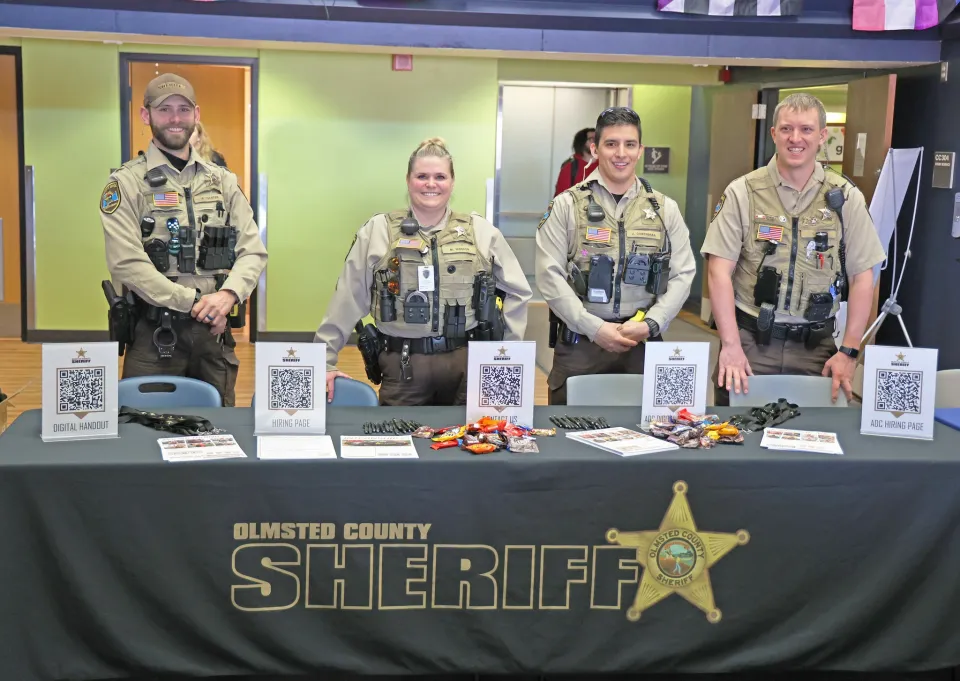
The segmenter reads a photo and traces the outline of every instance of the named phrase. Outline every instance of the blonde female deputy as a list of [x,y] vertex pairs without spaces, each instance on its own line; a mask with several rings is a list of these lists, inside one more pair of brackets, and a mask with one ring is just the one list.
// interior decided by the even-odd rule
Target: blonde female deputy
[[383,405],[457,405],[466,403],[467,344],[469,340],[522,340],[526,324],[526,304],[533,294],[516,258],[500,230],[479,215],[455,212],[448,206],[455,180],[453,160],[442,139],[434,138],[422,142],[409,158],[406,176],[410,208],[375,215],[359,229],[345,262],[326,315],[316,334],[315,341],[327,343],[327,397],[332,400],[334,377],[346,375],[337,370],[338,356],[358,321],[369,313],[377,324],[377,359],[365,358],[378,364],[382,379],[379,396]]

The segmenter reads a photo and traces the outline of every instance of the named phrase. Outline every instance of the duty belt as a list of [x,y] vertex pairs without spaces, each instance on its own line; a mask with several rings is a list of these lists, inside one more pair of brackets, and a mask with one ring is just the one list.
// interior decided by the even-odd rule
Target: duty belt
[[392,352],[401,352],[405,343],[408,343],[409,353],[414,354],[440,354],[450,352],[466,346],[469,340],[469,336],[461,339],[450,339],[444,336],[415,338],[404,338],[382,334],[384,350]]
[[[810,344],[834,333],[835,327],[835,319],[831,318],[821,322],[812,322],[792,324],[786,323],[774,323],[772,329],[772,338],[780,340],[788,340]],[[756,335],[758,331],[757,318],[737,308],[736,313],[736,319],[739,327]]]

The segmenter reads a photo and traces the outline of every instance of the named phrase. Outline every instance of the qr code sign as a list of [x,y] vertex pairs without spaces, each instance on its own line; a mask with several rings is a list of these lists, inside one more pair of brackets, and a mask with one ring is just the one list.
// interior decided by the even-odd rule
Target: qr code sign
[[269,410],[313,410],[314,382],[314,371],[313,367],[296,368],[292,367],[270,367],[269,376]]
[[62,368],[57,370],[57,414],[80,414],[105,411],[105,394],[104,367],[86,367],[84,368]]
[[920,414],[922,384],[922,372],[897,370],[878,370],[877,373],[875,410],[880,411],[885,411]]
[[522,403],[523,365],[501,365],[481,364],[479,405],[483,407],[520,407]]
[[694,406],[694,399],[696,380],[696,365],[657,365],[655,377],[654,400],[654,405],[666,407],[670,406],[689,407]]

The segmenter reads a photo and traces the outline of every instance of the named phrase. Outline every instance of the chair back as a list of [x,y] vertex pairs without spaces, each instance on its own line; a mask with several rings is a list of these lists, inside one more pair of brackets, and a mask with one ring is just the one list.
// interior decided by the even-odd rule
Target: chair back
[[[156,411],[169,408],[212,407],[222,407],[222,400],[220,394],[211,384],[188,377],[158,375],[127,378],[118,381],[118,391],[119,405],[142,410]],[[150,390],[143,390],[149,386]]]
[[334,396],[330,406],[369,407],[377,407],[379,403],[378,395],[372,387],[365,383],[356,380],[338,376],[334,383]]
[[748,385],[749,392],[738,394],[730,390],[730,407],[750,407],[763,406],[772,402],[777,402],[781,397],[801,407],[848,407],[846,396],[841,388],[838,392],[838,399],[836,403],[831,400],[832,378],[818,376],[778,375],[749,376]]
[[937,378],[935,404],[935,408],[955,408],[960,407],[960,369],[949,369],[937,371]]
[[566,380],[567,404],[574,406],[641,406],[643,397],[643,376],[635,374],[594,374],[573,376]]

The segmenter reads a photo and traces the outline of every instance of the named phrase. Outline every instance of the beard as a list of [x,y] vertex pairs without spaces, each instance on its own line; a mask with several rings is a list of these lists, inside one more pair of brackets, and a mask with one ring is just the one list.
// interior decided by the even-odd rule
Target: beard
[[151,118],[150,126],[153,136],[162,146],[173,151],[179,151],[187,147],[190,139],[196,127],[195,123],[188,124],[184,123],[172,127],[179,127],[183,128],[183,133],[171,133],[166,128],[162,128],[155,124]]

